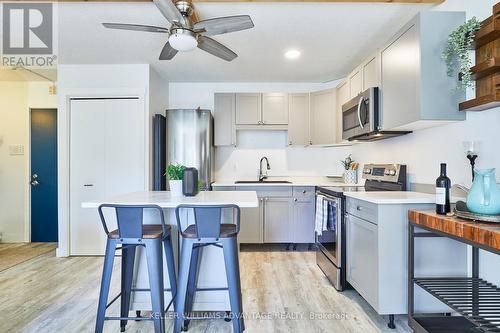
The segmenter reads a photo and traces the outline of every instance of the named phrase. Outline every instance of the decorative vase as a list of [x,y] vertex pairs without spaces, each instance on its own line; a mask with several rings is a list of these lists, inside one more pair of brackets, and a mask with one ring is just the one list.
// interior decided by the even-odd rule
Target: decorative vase
[[357,182],[357,170],[353,170],[351,169],[349,170],[345,170],[343,175],[344,181],[344,183],[349,184],[356,184]]
[[496,182],[495,169],[491,169],[476,169],[474,173],[474,181],[470,190],[467,196],[467,207],[471,212],[490,215],[500,215],[500,190],[498,187]]
[[171,196],[176,197],[183,196],[183,191],[182,180],[169,180],[169,186],[171,194]]

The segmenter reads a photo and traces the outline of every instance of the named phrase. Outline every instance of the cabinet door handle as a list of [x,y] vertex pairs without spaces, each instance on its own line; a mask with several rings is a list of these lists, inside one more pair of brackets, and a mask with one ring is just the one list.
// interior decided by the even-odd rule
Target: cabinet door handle
[[356,208],[359,212],[360,210],[361,212],[362,208],[361,206],[357,206]]
[[303,190],[302,193],[305,194],[306,194],[306,190]]
[[297,202],[299,200],[296,198],[294,198],[294,202]]

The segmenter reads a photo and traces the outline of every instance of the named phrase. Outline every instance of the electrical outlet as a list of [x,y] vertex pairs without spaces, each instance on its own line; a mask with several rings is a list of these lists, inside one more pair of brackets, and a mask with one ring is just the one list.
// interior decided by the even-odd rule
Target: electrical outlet
[[17,145],[10,145],[9,148],[9,154],[12,155],[24,155],[24,145],[19,144]]

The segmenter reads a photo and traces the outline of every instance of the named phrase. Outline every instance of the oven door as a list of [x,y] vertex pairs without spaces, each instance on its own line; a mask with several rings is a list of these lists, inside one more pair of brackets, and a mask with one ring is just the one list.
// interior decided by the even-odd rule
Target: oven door
[[327,230],[323,230],[322,235],[317,235],[316,241],[319,248],[336,266],[338,268],[340,268],[342,264],[341,255],[342,248],[341,244],[342,234],[342,198],[333,197],[322,194],[325,198],[326,202],[329,206],[327,211],[334,213],[327,224]]
[[377,129],[378,117],[378,88],[370,88],[349,101],[342,106],[342,126],[343,130],[342,135],[342,139],[348,139],[360,135],[372,132]]

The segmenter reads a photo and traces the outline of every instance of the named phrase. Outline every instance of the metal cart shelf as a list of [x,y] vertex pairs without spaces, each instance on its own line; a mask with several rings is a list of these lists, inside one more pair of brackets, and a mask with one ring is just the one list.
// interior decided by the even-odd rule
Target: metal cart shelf
[[[500,254],[498,250],[446,233],[414,223],[409,221],[408,244],[409,248],[408,255],[408,324],[417,333],[427,332],[431,333],[484,332],[500,332],[500,288],[479,277],[479,248],[496,254]],[[415,245],[414,240],[419,237],[446,237],[472,246],[472,277],[414,277],[414,255]],[[415,284],[455,311],[459,315],[441,314],[415,314],[414,309],[414,292]],[[417,233],[414,228],[420,228]]]

